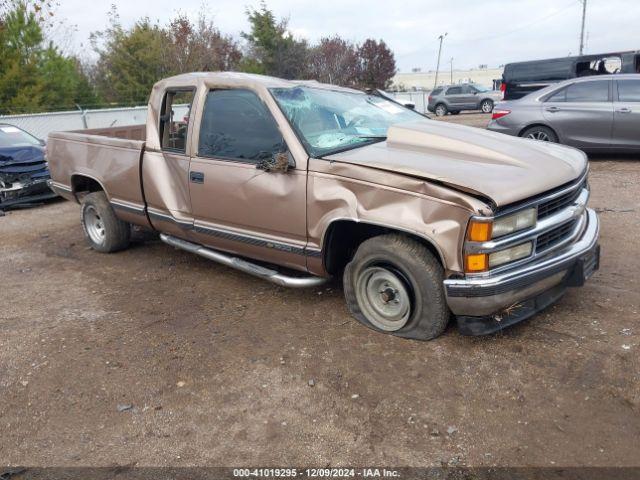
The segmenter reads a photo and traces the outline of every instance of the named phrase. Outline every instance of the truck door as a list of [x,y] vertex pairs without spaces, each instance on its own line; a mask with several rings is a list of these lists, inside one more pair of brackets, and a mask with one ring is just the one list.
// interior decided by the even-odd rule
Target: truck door
[[187,141],[189,128],[193,123],[191,109],[196,87],[183,87],[167,90],[164,95],[160,111],[159,129],[161,150],[146,149],[142,163],[142,181],[147,210],[151,223],[157,230],[181,237],[188,237],[193,223],[189,193],[188,175],[190,159]]
[[584,81],[577,81],[560,90],[545,100],[542,106],[542,112],[545,119],[559,136],[562,143],[581,148],[599,148],[608,147],[610,143],[613,120],[613,105],[610,92],[612,83],[610,79],[596,79]]
[[617,95],[614,95],[614,121],[611,146],[615,147],[636,148],[640,148],[640,80],[625,80],[616,80],[617,88]]
[[304,270],[306,266],[305,246],[307,241],[306,224],[306,171],[293,168],[286,172],[268,172],[257,167],[260,162],[278,152],[286,151],[286,146],[277,124],[271,113],[255,92],[248,89],[212,89],[206,95],[199,128],[196,150],[191,160],[189,186],[194,218],[194,233],[199,243],[223,250]]

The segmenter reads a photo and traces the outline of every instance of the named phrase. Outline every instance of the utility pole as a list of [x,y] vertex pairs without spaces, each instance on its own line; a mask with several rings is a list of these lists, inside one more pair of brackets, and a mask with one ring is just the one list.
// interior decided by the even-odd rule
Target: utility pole
[[450,63],[450,84],[453,84],[453,62],[454,58],[452,57],[451,56]]
[[438,37],[440,41],[438,54],[437,61],[436,76],[435,74],[434,90],[437,86],[438,76],[439,70],[439,66],[440,62],[441,54],[443,39],[447,36],[447,32],[446,32]]
[[585,24],[586,12],[587,0],[581,0],[583,6],[582,13],[581,29],[580,40],[579,55],[583,55],[584,47],[584,42]]

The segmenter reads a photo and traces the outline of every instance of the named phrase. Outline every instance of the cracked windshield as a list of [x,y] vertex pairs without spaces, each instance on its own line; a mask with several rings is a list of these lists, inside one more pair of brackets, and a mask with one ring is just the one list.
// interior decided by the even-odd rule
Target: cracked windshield
[[420,120],[426,121],[425,117],[388,100],[375,96],[352,92],[306,87],[270,89],[273,95],[290,122],[298,133],[310,154],[317,157],[355,148],[385,140],[388,128],[394,124]]

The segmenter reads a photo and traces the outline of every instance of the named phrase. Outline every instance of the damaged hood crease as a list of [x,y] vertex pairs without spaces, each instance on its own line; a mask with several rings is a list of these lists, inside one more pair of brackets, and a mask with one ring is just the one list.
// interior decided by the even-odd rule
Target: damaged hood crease
[[539,194],[570,182],[581,176],[587,165],[586,155],[576,149],[543,142],[512,137],[476,128],[441,122],[426,120],[395,125],[389,128],[386,141],[328,156],[328,160],[364,166],[443,183],[478,196],[488,198],[499,208]]

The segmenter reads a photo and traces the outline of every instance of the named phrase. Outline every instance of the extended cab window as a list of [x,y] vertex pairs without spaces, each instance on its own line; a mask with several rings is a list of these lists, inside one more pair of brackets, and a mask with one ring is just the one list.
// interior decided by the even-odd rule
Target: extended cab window
[[266,106],[252,91],[243,89],[231,89],[229,90],[213,90],[208,93],[201,122],[198,155],[204,156],[218,157],[253,162],[257,162],[283,150],[283,139],[276,123]]
[[167,90],[164,98],[161,111],[159,127],[162,149],[181,153],[185,153],[187,140],[189,117],[194,96],[195,90],[193,89]]

